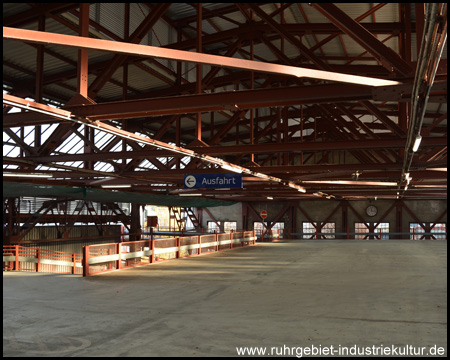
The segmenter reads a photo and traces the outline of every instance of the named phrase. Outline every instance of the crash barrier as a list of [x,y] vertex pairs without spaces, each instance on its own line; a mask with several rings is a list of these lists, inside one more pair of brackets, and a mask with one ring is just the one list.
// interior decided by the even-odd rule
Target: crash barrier
[[263,230],[257,229],[259,230],[255,230],[255,235],[257,239],[257,241],[264,242],[270,242],[279,240],[285,238],[285,230],[283,229],[274,229],[266,230],[268,229]]
[[288,229],[286,238],[292,240],[321,240],[348,239],[371,240],[447,240],[447,235],[446,231],[434,231],[430,232],[411,230],[412,231],[400,230],[387,231],[384,229],[377,229],[371,232],[367,231],[357,232],[359,231],[351,231],[348,229],[344,229],[333,231],[302,231],[301,229],[295,230]]
[[209,253],[241,247],[255,245],[256,241],[255,233],[251,231],[214,234],[199,236],[175,237],[177,238],[146,240],[108,244],[91,245],[83,247],[83,276],[88,276],[101,273],[128,268],[146,265],[179,258],[202,255]]
[[82,255],[74,253],[68,253],[37,248],[30,248],[17,245],[3,245],[3,271],[21,271],[36,272],[57,273],[78,274],[82,274]]

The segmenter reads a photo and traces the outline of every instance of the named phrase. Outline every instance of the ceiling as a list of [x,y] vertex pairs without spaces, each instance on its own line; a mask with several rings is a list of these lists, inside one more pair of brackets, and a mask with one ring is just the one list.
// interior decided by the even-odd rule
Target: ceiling
[[[129,192],[158,195],[201,194],[194,196],[218,200],[247,201],[305,199],[447,199],[447,4],[381,3],[257,3],[90,3],[3,3],[3,161],[4,181],[71,186],[99,189],[106,185]],[[233,173],[242,173],[244,187],[231,189],[185,189],[184,175]],[[417,137],[422,140],[417,151],[412,148]]]

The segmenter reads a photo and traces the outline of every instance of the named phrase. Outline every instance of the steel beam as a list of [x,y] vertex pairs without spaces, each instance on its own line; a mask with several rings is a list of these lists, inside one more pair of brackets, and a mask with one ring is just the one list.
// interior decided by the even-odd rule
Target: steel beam
[[399,137],[401,138],[405,138],[406,137],[406,133],[395,123],[390,119],[381,111],[373,104],[369,101],[360,101],[359,103],[362,105],[379,120],[390,130]]
[[403,76],[408,76],[413,75],[413,69],[410,64],[410,63],[404,60],[390,48],[385,45],[380,41],[371,33],[335,5],[331,3],[312,3],[312,6],[320,12],[334,24],[348,35],[355,41],[381,61],[381,62],[388,70],[397,72]]
[[[288,151],[288,152],[305,151],[345,150],[363,149],[361,150],[376,149],[399,148],[405,147],[406,139],[370,139],[366,140],[332,141],[311,142],[301,143],[280,143],[245,145],[222,146],[202,147],[191,148],[200,154],[221,155],[253,153],[268,153]],[[421,147],[430,147],[447,146],[447,137],[429,137],[422,139]]]
[[331,81],[344,82],[359,84],[363,84],[369,86],[386,86],[399,84],[399,82],[345,74],[326,71],[289,66],[235,58],[229,58],[222,56],[206,54],[200,54],[192,52],[151,46],[126,43],[92,38],[86,39],[81,39],[76,36],[66,35],[5,27],[3,27],[3,38],[6,39],[48,44],[60,45],[78,48],[89,49],[118,53],[119,54],[161,58],[182,61],[227,67],[244,69],[269,73],[282,74],[297,77],[305,77]]
[[332,67],[318,58],[312,51],[302,44],[303,43],[293,35],[285,30],[283,26],[274,21],[272,17],[270,16],[257,5],[253,3],[249,3],[248,6],[263,20],[276,32],[283,38],[287,39],[290,43],[297,47],[300,52],[300,54],[308,58],[312,63],[316,64],[319,68],[323,70],[332,71]]
[[[407,139],[392,139],[388,140],[380,139],[371,139],[369,140],[329,141],[317,142],[265,144],[222,146],[196,147],[191,148],[198,154],[219,155],[248,154],[253,152],[258,153],[269,153],[287,151],[291,152],[306,151],[350,150],[359,149],[373,149],[404,148]],[[117,159],[137,159],[141,158],[186,156],[181,153],[177,155],[171,151],[165,150],[154,150],[156,151],[110,152],[105,152],[89,154],[73,154],[42,156],[29,156],[27,159],[40,162],[50,162],[81,161],[85,160],[94,161],[103,161]],[[385,169],[396,168],[402,165],[397,163],[375,163],[373,164],[349,164],[335,165],[340,169],[348,169],[352,170],[365,169]],[[447,147],[447,137],[424,137],[421,146],[426,147]],[[313,171],[333,169],[333,165],[302,165],[298,169],[304,171]],[[286,166],[264,167],[253,168],[265,171],[276,172],[293,171],[296,167]],[[413,166],[428,168],[445,165],[445,161],[413,163]]]
[[80,106],[66,107],[78,116],[85,117],[91,120],[117,119],[190,113],[226,110],[238,110],[261,107],[304,104],[313,103],[367,100],[372,98],[371,88],[366,86],[343,84],[332,84],[328,85],[300,86],[281,88],[236,91],[205,94],[200,94],[161,98],[123,101]]

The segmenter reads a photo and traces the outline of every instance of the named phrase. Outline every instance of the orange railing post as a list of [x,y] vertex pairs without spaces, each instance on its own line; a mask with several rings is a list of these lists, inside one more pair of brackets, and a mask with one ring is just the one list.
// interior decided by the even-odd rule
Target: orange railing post
[[15,254],[16,252],[15,263],[14,270],[18,271],[19,269],[19,245],[15,245]]
[[151,259],[151,263],[154,263],[155,261],[155,241],[153,238],[150,243],[151,243],[151,248],[152,252]]

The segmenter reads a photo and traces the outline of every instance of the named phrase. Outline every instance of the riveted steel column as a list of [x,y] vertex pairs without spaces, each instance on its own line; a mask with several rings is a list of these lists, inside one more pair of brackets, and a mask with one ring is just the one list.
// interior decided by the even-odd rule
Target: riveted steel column
[[[88,49],[78,49],[78,64],[77,73],[78,77],[77,86],[77,92],[86,98],[88,95]],[[80,12],[79,31],[79,35],[83,37],[89,37],[89,3],[80,3]]]
[[[197,3],[197,52],[200,53],[202,52],[202,3]],[[196,64],[196,93],[199,94],[202,92],[202,64]],[[196,139],[200,141],[201,139],[201,112],[199,111],[196,115]]]

